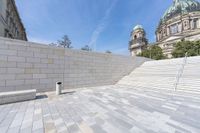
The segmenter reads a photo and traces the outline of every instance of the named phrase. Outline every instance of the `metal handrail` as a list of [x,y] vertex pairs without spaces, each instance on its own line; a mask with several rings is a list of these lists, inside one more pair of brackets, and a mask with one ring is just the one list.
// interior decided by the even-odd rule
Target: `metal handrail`
[[178,90],[177,89],[177,87],[179,83],[179,81],[183,73],[185,65],[186,65],[187,61],[187,58],[188,56],[186,51],[185,55],[185,59],[184,57],[183,62],[178,72],[175,80],[174,91]]

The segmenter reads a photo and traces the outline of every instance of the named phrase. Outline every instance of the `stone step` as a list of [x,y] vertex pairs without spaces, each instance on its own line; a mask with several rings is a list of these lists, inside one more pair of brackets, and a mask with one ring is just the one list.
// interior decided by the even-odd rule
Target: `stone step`
[[[178,59],[174,59],[155,61],[150,61],[146,62],[142,65],[133,71],[128,75],[121,79],[118,83],[121,84],[133,86],[139,87],[138,86],[150,88],[155,89],[174,90],[177,75],[182,66],[184,59],[185,58],[180,58]],[[184,67],[184,70],[179,80],[179,85],[178,83],[177,89],[181,88],[182,91],[192,92],[193,91],[199,91],[200,85],[200,56],[196,57],[188,57],[186,63]]]
[[198,90],[192,90],[180,89],[180,88],[176,90],[178,91],[181,92],[179,91],[190,93],[200,94],[200,91]]

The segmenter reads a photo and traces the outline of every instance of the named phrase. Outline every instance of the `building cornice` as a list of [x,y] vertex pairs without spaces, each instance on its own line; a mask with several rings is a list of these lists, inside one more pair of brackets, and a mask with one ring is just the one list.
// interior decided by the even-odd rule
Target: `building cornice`
[[175,36],[179,37],[178,36],[181,38],[177,38],[167,41],[165,41],[171,37],[173,36],[171,36],[169,37],[164,40],[157,42],[154,44],[168,43],[174,43],[174,41],[184,39],[188,37],[195,36],[195,35],[199,35],[200,33],[200,28],[198,32],[195,32],[187,34],[177,35],[173,35]]
[[180,14],[175,16],[172,18],[165,21],[159,23],[158,27],[156,28],[156,32],[158,32],[161,28],[162,30],[162,27],[166,25],[170,25],[170,24],[178,22],[178,21],[188,19],[196,17],[200,17],[200,11],[197,11],[189,13],[185,14],[181,14],[180,16]]
[[10,0],[12,4],[17,15],[18,20],[19,18],[20,25],[21,25],[24,32],[25,39],[27,42],[26,30],[23,24],[19,14],[18,9],[16,5],[15,0]]
[[0,20],[5,26],[6,24],[6,23],[4,18],[0,12]]

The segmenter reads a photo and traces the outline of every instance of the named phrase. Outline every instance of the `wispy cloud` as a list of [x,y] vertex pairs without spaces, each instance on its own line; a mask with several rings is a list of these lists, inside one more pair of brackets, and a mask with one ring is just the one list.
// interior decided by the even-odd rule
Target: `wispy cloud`
[[106,11],[104,16],[101,20],[99,24],[98,24],[96,28],[93,32],[92,36],[89,43],[89,46],[93,48],[94,51],[96,51],[96,43],[100,35],[104,30],[108,24],[108,20],[110,17],[111,12],[112,10],[115,6],[118,0],[113,0],[112,4],[111,5]]

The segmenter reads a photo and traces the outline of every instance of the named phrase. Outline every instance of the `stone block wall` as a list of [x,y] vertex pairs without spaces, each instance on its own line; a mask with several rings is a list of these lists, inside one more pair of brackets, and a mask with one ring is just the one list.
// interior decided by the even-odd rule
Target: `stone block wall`
[[88,87],[114,84],[120,79],[124,76],[128,74],[136,67],[148,59],[143,58],[135,57],[136,58],[117,55],[89,52],[59,48],[57,48],[45,45],[17,40],[13,40],[4,38],[0,38],[0,92],[18,90],[37,89],[38,92],[51,91],[55,89],[55,84],[58,80],[64,83],[64,88],[67,89],[71,88]]

